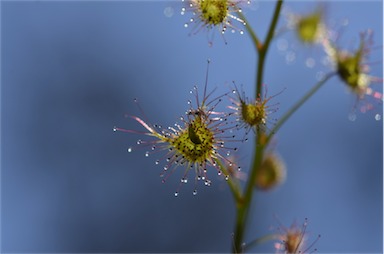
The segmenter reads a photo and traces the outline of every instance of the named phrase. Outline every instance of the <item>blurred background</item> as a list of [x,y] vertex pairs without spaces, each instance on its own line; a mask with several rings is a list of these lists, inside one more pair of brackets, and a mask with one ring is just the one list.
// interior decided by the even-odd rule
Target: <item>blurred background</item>
[[[132,100],[138,98],[147,118],[152,122],[171,127],[188,108],[187,99],[194,99],[189,92],[193,85],[204,86],[207,58],[211,59],[208,89],[218,88],[216,94],[226,93],[234,80],[252,98],[256,64],[256,54],[247,34],[225,33],[225,41],[217,31],[209,48],[205,30],[190,36],[191,28],[183,28],[191,14],[180,15],[181,2],[156,1],[2,1],[1,6],[1,252],[230,252],[235,215],[234,202],[226,184],[212,169],[209,173],[213,182],[209,188],[199,184],[197,197],[192,195],[193,182],[182,187],[179,197],[174,196],[184,169],[177,170],[165,184],[161,183],[162,166],[153,163],[163,155],[156,152],[147,158],[139,147],[129,154],[126,150],[144,136],[111,131],[114,126],[140,131],[144,128],[131,119],[124,118],[125,114],[143,116]],[[308,217],[309,244],[321,233],[321,238],[315,245],[319,252],[381,252],[383,235],[383,121],[375,119],[376,114],[382,115],[382,104],[368,98],[359,105],[372,102],[375,108],[364,114],[358,112],[354,122],[348,118],[357,100],[335,76],[283,126],[273,141],[273,146],[284,160],[288,171],[287,182],[269,193],[256,193],[246,236],[247,241],[276,231],[279,223],[275,216],[288,228],[295,220],[299,225]],[[331,68],[322,64],[324,53],[320,47],[309,48],[301,45],[292,31],[285,31],[272,44],[266,64],[265,82],[270,96],[285,90],[272,100],[281,106],[273,117],[278,118]],[[369,61],[372,75],[382,78],[383,16],[383,1],[326,1],[326,23],[339,33],[338,46],[353,51],[358,45],[360,32],[369,28],[374,30],[374,44]],[[263,39],[274,7],[273,1],[257,1],[243,8],[245,14],[259,36]],[[284,13],[307,14],[316,7],[317,1],[287,1]],[[251,142],[240,144],[239,160],[246,174],[253,149]],[[272,241],[253,248],[253,252],[275,252]],[[285,30],[286,20],[282,14],[278,27]],[[315,64],[305,65],[308,57],[315,59]],[[373,84],[373,89],[382,92],[381,84]]]

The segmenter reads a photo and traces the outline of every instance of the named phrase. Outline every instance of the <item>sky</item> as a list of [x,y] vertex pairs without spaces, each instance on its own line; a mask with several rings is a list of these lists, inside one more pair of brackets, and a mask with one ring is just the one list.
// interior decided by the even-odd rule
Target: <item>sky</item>
[[[193,32],[193,24],[184,28],[192,13],[180,14],[183,3],[176,1],[1,1],[1,252],[66,252],[70,253],[113,252],[230,252],[235,219],[235,204],[225,180],[217,175],[216,169],[210,168],[208,173],[212,181],[212,186],[198,185],[198,195],[192,195],[193,181],[183,186],[177,199],[174,195],[185,169],[178,168],[164,184],[159,176],[165,163],[163,152],[157,151],[145,157],[146,147],[135,144],[138,139],[152,139],[140,134],[145,128],[125,115],[135,115],[152,124],[174,126],[189,107],[188,100],[195,100],[190,91],[196,84],[201,94],[205,83],[208,58],[210,62],[207,89],[218,95],[229,92],[233,82],[253,99],[257,57],[248,33],[229,32],[222,37],[218,30],[208,33],[204,30]],[[285,123],[272,140],[272,148],[280,155],[287,169],[287,181],[272,191],[255,193],[245,240],[249,242],[264,235],[279,232],[278,226],[288,227],[295,222],[300,225],[308,218],[308,244],[321,235],[314,247],[321,253],[377,253],[383,250],[383,130],[382,103],[369,96],[356,104],[356,97],[338,77],[334,77]],[[320,46],[309,47],[302,44],[287,26],[287,18],[290,13],[302,15],[316,8],[317,1],[287,1],[277,26],[279,34],[272,42],[266,61],[264,81],[268,96],[276,95],[270,102],[279,104],[279,110],[270,116],[278,119],[325,74],[332,71]],[[360,32],[370,29],[374,32],[369,62],[371,76],[383,77],[383,1],[326,1],[325,6],[325,24],[336,33],[339,48],[352,51],[358,47]],[[264,39],[274,6],[274,1],[257,1],[243,7],[243,13],[260,38]],[[253,150],[252,142],[239,143],[238,158],[245,176],[249,168]],[[275,252],[273,241],[254,247],[251,252]],[[136,131],[137,133],[112,132],[114,126]],[[229,100],[223,100],[217,108],[228,112]],[[382,81],[372,84],[372,89],[382,93]],[[358,112],[363,105],[373,105],[367,113]],[[351,122],[351,113],[356,109],[356,119]],[[126,151],[133,146],[133,152]]]

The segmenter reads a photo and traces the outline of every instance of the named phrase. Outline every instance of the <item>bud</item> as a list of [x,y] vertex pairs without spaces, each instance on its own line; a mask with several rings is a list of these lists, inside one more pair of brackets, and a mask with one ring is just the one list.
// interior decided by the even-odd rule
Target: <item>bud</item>
[[291,254],[299,254],[312,253],[318,249],[312,249],[315,244],[319,239],[320,235],[317,236],[317,237],[311,244],[307,245],[307,229],[308,221],[306,217],[305,220],[301,227],[300,227],[294,222],[289,229],[280,224],[280,233],[278,237],[279,242],[275,243],[275,247],[278,253]]
[[[168,152],[165,156],[166,163],[161,174],[164,183],[179,165],[185,168],[181,183],[188,183],[188,174],[191,170],[195,172],[194,180],[195,184],[200,180],[204,181],[204,185],[210,186],[211,182],[208,177],[207,171],[209,167],[215,167],[220,175],[221,171],[218,161],[231,162],[226,158],[232,150],[238,150],[227,145],[227,142],[234,142],[234,134],[228,135],[226,131],[231,131],[231,125],[228,119],[230,114],[216,111],[216,107],[226,94],[220,96],[213,99],[209,99],[212,93],[207,94],[207,82],[204,89],[203,100],[199,100],[197,88],[196,86],[189,92],[195,95],[196,103],[196,107],[193,107],[191,100],[187,103],[191,106],[184,116],[180,118],[182,123],[165,129],[157,125],[151,125],[140,118],[135,116],[130,116],[149,132],[140,132],[114,127],[113,131],[121,131],[131,133],[139,133],[144,134],[153,138],[152,140],[138,140],[137,145],[151,146],[151,152],[147,151],[144,155],[147,157],[156,150]],[[160,160],[156,160],[155,165],[160,164]],[[134,150],[130,147],[127,152],[131,152]],[[193,194],[197,194],[196,187]],[[177,197],[179,189],[175,194]]]
[[314,12],[304,16],[298,18],[296,26],[296,30],[298,37],[303,43],[312,44],[318,42],[325,29],[324,30],[324,26],[322,22],[322,11],[318,10]]
[[[240,18],[236,16],[236,13],[240,13],[242,9],[238,6],[242,2],[246,2],[243,0],[182,0],[187,3],[186,7],[182,7],[181,14],[184,15],[188,11],[192,13],[192,17],[190,18],[189,22],[185,23],[184,27],[189,27],[190,24],[195,24],[192,29],[192,34],[196,33],[203,29],[211,30],[212,28],[217,27],[222,35],[226,32],[228,28],[233,32],[239,31],[240,35],[244,33],[242,29],[233,24],[233,20],[239,22],[243,25],[246,23]],[[212,39],[213,39],[213,34],[211,35]],[[212,44],[211,40],[209,44]]]
[[226,18],[228,14],[228,0],[202,0],[200,1],[196,1],[196,3],[198,7],[201,11],[201,18],[206,24],[211,25],[217,25],[225,21]]
[[267,97],[267,88],[263,97],[259,95],[257,99],[253,101],[249,100],[245,95],[244,91],[239,91],[235,85],[235,89],[231,92],[237,96],[231,99],[233,106],[229,106],[230,109],[234,110],[237,117],[238,124],[238,128],[245,128],[247,134],[250,129],[257,129],[266,130],[267,124],[273,122],[271,118],[270,119],[270,114],[276,112],[278,109],[278,103],[270,105],[269,106],[268,102],[277,95]]
[[324,40],[324,46],[325,50],[330,57],[333,61],[336,69],[336,71],[339,77],[349,88],[352,91],[356,94],[361,98],[372,91],[369,88],[371,82],[380,82],[379,78],[373,77],[368,74],[370,68],[366,61],[370,52],[370,47],[372,44],[372,31],[368,30],[367,32],[361,33],[359,46],[355,52],[351,52],[346,50],[339,49],[335,46],[328,40]]
[[358,94],[364,93],[364,89],[369,85],[369,78],[364,71],[363,60],[365,44],[364,40],[361,40],[359,48],[353,53],[344,51],[336,51],[337,55],[336,56],[337,72],[339,76],[351,90],[352,90]]
[[282,160],[274,153],[269,153],[264,159],[260,167],[256,172],[256,175],[254,181],[255,187],[261,190],[270,190],[280,184],[285,180],[286,174],[286,168]]
[[287,23],[287,28],[293,30],[296,34],[299,41],[307,45],[311,45],[319,43],[325,38],[326,38],[328,33],[327,28],[324,22],[324,6],[320,6],[306,14],[297,14],[287,9],[284,12]]

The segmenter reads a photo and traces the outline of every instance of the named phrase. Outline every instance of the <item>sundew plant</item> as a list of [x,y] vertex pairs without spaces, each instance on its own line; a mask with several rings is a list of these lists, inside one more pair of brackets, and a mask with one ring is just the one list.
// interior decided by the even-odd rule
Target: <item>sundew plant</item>
[[[281,253],[303,253],[322,252],[322,241],[328,237],[327,232],[316,230],[316,218],[297,209],[297,215],[290,222],[282,221],[286,210],[272,211],[266,220],[273,222],[267,228],[262,222],[268,203],[283,202],[291,212],[300,203],[294,191],[288,192],[284,185],[291,184],[299,192],[307,192],[313,183],[323,186],[319,191],[327,192],[334,184],[332,172],[337,172],[341,162],[348,165],[351,154],[344,153],[337,163],[326,157],[329,152],[316,149],[319,139],[310,137],[330,135],[332,145],[336,147],[346,140],[336,138],[338,133],[345,135],[351,131],[335,129],[332,135],[323,133],[312,121],[319,119],[322,123],[332,126],[334,119],[334,114],[341,109],[345,112],[346,126],[368,123],[382,126],[382,40],[370,26],[357,31],[349,31],[348,18],[332,18],[333,3],[328,1],[308,3],[302,9],[299,2],[284,1],[208,0],[181,0],[177,2],[166,3],[164,13],[170,23],[185,20],[179,26],[196,52],[195,59],[188,59],[181,56],[174,56],[181,67],[189,61],[200,62],[200,67],[186,70],[191,76],[196,77],[195,84],[179,84],[190,97],[185,104],[177,104],[178,92],[170,91],[167,98],[180,113],[171,124],[147,117],[148,112],[155,108],[163,112],[170,110],[157,100],[149,101],[142,97],[135,100],[137,111],[125,113],[129,126],[114,126],[113,131],[138,139],[135,143],[127,144],[130,161],[143,156],[154,161],[153,168],[136,168],[137,171],[158,171],[161,182],[175,189],[169,194],[169,188],[156,194],[160,200],[169,195],[175,196],[176,203],[190,195],[197,200],[206,194],[205,188],[213,189],[218,197],[227,191],[231,192],[228,210],[233,211],[233,219],[219,222],[231,228],[223,245],[233,253],[263,251]],[[305,178],[306,172],[302,172],[303,177],[297,178],[295,161],[306,161],[308,173],[318,168],[314,165],[319,158],[329,160],[327,169],[317,173],[319,179]],[[252,65],[245,65],[240,61],[229,61],[220,65],[213,55],[230,55],[231,50],[254,61]],[[307,121],[297,121],[296,114],[305,111],[307,106],[312,111]],[[187,219],[195,216],[196,211],[183,209],[181,205],[178,210]],[[298,146],[313,150],[313,156],[304,159]],[[335,200],[329,192],[330,205],[336,209],[344,200]],[[360,174],[383,169],[362,165]],[[296,73],[291,75],[289,69],[293,65],[302,66],[301,75]],[[362,250],[339,246],[339,249],[326,249],[335,252],[346,250],[358,252]],[[347,139],[359,139],[368,133],[352,133]],[[236,41],[246,41],[250,47],[236,48]],[[322,209],[326,218],[326,208],[316,207],[316,194],[311,200],[318,211]],[[300,137],[303,129],[312,132],[312,136]],[[345,230],[358,230],[355,226],[342,224]],[[189,229],[181,227],[176,229],[180,236]],[[337,3],[338,7],[348,8],[349,2]],[[382,16],[377,16],[371,21],[382,23]],[[269,8],[261,14],[259,8],[268,4]],[[288,132],[284,131],[285,125],[296,126]],[[289,147],[280,152],[280,140],[285,140],[282,146]],[[327,85],[337,86],[336,90],[326,90]],[[365,185],[356,181],[355,189]],[[338,242],[337,236],[331,235],[332,241]],[[202,38],[204,43],[197,42],[196,38]],[[225,73],[225,78],[219,79],[221,73]],[[146,178],[139,180],[145,186]],[[334,100],[336,94],[343,99]],[[355,149],[370,149],[356,146]],[[231,65],[243,66],[235,69]],[[360,232],[356,234],[369,234],[369,232]],[[183,241],[194,241],[188,237]],[[382,135],[375,138],[382,141]],[[284,200],[279,199],[279,195],[284,196]],[[274,73],[266,76],[269,70]],[[360,173],[351,171],[350,175]]]

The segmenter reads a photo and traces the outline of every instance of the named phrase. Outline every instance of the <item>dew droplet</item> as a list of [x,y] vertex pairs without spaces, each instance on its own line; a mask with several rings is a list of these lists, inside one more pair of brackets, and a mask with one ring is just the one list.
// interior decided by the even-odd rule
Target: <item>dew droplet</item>
[[164,15],[169,18],[170,17],[172,17],[174,13],[174,9],[171,7],[166,7],[164,10]]
[[310,57],[306,59],[305,64],[308,68],[312,68],[314,67],[316,62],[315,62],[314,58]]
[[137,143],[139,146],[142,142],[143,141],[139,139],[137,142]]
[[222,173],[222,171],[218,171],[218,172],[219,177]]
[[227,174],[225,177],[226,182],[228,179],[229,181],[229,176]]
[[185,23],[184,26],[186,28],[188,28],[188,23]]
[[166,171],[168,170],[168,166],[164,166],[163,168],[165,172]]
[[291,51],[287,53],[285,57],[286,63],[289,64],[293,63],[295,61],[296,57],[296,56],[295,52]]
[[198,195],[197,194],[197,190],[194,190],[193,193],[194,196]]
[[145,153],[145,157],[149,157],[149,152],[147,150]]
[[160,161],[158,159],[157,161],[156,159],[155,164],[158,165]]
[[323,79],[325,75],[326,74],[322,71],[318,71],[316,74],[316,79],[319,81]]
[[351,113],[348,115],[348,119],[351,121],[355,121],[357,117],[355,113]]
[[113,131],[116,132],[117,131],[117,127],[113,127]]
[[277,46],[278,50],[281,51],[286,51],[288,48],[288,41],[285,39],[280,39],[279,41],[278,39]]
[[380,114],[376,114],[375,116],[375,120],[380,121],[381,119],[381,115]]
[[130,153],[130,151],[131,153],[133,149],[130,147],[126,150]]
[[150,149],[155,150],[156,148],[156,146],[152,146],[152,148]]
[[179,193],[177,192],[175,192],[174,196],[175,194],[175,197],[177,197]]

